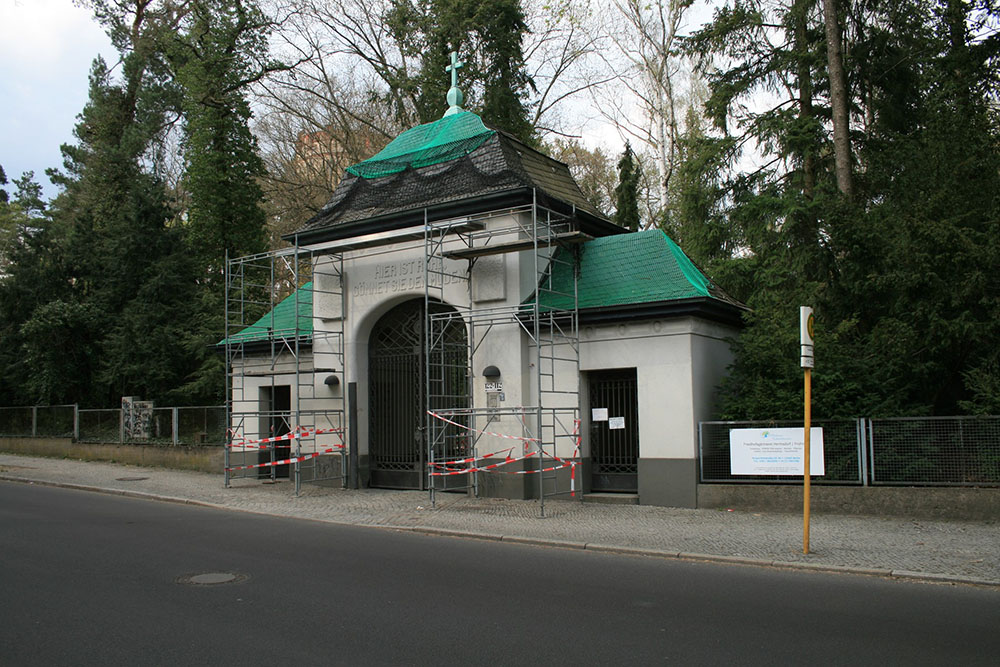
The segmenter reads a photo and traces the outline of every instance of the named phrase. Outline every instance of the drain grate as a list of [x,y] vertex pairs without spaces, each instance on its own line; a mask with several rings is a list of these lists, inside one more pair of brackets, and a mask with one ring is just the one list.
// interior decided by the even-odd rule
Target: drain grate
[[122,477],[116,478],[116,481],[126,481],[124,482],[133,481],[139,481],[148,480],[149,477]]
[[229,572],[208,572],[204,573],[183,575],[177,579],[177,583],[191,585],[208,586],[235,583],[239,583],[247,580],[249,575]]

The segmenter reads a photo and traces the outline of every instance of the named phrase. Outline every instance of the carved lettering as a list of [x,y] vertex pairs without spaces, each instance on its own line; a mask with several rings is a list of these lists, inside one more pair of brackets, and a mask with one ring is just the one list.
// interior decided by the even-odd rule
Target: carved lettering
[[[354,284],[352,288],[352,294],[355,298],[393,293],[404,291],[415,291],[424,289],[424,260],[411,260],[402,262],[378,264],[374,268],[373,279],[369,280],[362,280]],[[444,278],[444,285],[462,282],[462,277],[447,274]],[[431,287],[440,287],[442,276],[434,273],[431,277]]]

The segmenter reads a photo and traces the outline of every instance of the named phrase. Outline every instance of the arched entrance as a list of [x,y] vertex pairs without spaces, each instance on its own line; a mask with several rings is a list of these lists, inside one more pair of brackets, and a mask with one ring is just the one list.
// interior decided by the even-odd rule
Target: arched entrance
[[[373,328],[369,342],[369,458],[371,477],[370,485],[374,487],[408,489],[426,489],[426,443],[424,433],[427,346],[424,333],[425,312],[423,299],[415,299],[396,306],[380,318]],[[432,367],[444,369],[439,382],[432,381],[432,395],[443,395],[448,406],[464,405],[467,400],[467,335],[464,324],[457,318],[444,327],[443,335],[435,336],[436,343],[432,358]],[[445,304],[433,303],[431,313],[455,313],[454,309]]]

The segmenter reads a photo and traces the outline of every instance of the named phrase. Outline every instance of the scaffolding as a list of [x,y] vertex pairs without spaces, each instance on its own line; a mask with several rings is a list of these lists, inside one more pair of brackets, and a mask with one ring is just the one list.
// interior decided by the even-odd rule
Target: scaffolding
[[[422,226],[302,248],[297,243],[289,249],[227,261],[226,316],[227,414],[231,439],[226,454],[226,480],[253,477],[276,481],[283,469],[294,476],[296,495],[302,483],[336,478],[348,486],[347,446],[346,397],[347,371],[344,253],[371,255],[423,249],[423,320],[420,351],[423,374],[418,403],[424,408],[420,440],[424,467],[419,476],[434,506],[438,491],[460,491],[480,495],[484,476],[522,475],[523,491],[538,498],[543,518],[547,498],[576,492],[575,475],[580,459],[580,359],[578,279],[581,244],[592,238],[581,230],[575,208],[563,213],[542,204],[534,190],[530,203],[444,220],[432,220],[425,208]],[[516,346],[517,368],[508,368],[508,387],[489,374],[495,353]],[[325,464],[339,458],[339,467]]]
[[[425,221],[425,304],[427,341],[425,402],[427,406],[425,426],[430,500],[434,507],[437,491],[464,489],[478,495],[481,474],[536,474],[541,516],[545,516],[545,497],[575,493],[575,474],[579,459],[580,379],[579,303],[577,289],[580,244],[592,238],[581,231],[574,210],[568,216],[541,205],[534,190],[530,205],[437,222]],[[504,386],[500,380],[485,384],[490,371],[500,373],[484,355],[492,338],[507,335],[519,340],[522,332],[528,340],[529,375],[527,392],[519,390],[520,405],[504,407]],[[476,263],[486,257],[499,257],[506,267],[506,257],[517,254],[518,281],[527,274],[529,299],[502,306],[479,307],[478,303],[489,301],[490,286],[481,288],[476,281],[505,280],[506,272],[476,271]],[[445,302],[445,284],[464,282],[468,295],[467,304],[435,311],[431,304]],[[506,450],[481,452],[481,444],[489,435],[515,441],[515,445]],[[520,425],[520,436],[490,431],[491,424],[513,419]],[[456,336],[449,334],[459,325],[467,330],[465,354],[455,355]],[[486,391],[484,405],[475,403],[475,382],[483,378]],[[569,487],[559,484],[558,470],[569,470]],[[504,453],[503,463],[487,460]],[[519,367],[515,381],[524,381]]]
[[226,365],[226,416],[229,427],[225,455],[225,487],[234,479],[252,478],[275,482],[281,477],[293,478],[295,494],[300,495],[303,483],[338,481],[346,488],[348,478],[344,380],[346,376],[344,268],[341,255],[304,249],[296,245],[282,250],[227,260],[225,278],[225,337],[220,346],[224,349]]

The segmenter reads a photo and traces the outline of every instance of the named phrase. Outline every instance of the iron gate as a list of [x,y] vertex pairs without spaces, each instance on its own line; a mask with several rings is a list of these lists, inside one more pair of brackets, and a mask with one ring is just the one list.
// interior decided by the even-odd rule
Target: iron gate
[[[426,346],[424,336],[424,302],[420,299],[404,303],[387,312],[376,324],[370,337],[369,354],[369,458],[372,486],[385,488],[424,489],[426,485],[426,443],[423,430],[426,380]],[[464,325],[460,320],[449,326],[445,334],[448,344],[442,353],[446,356],[455,356],[454,363],[441,364],[450,370],[446,373],[448,388],[440,391],[447,393],[465,393],[467,389],[467,339]],[[432,311],[452,310],[448,305],[432,304]]]
[[591,452],[592,472],[591,487],[593,491],[637,492],[638,470],[638,418],[636,369],[590,372],[589,389],[591,413]]

